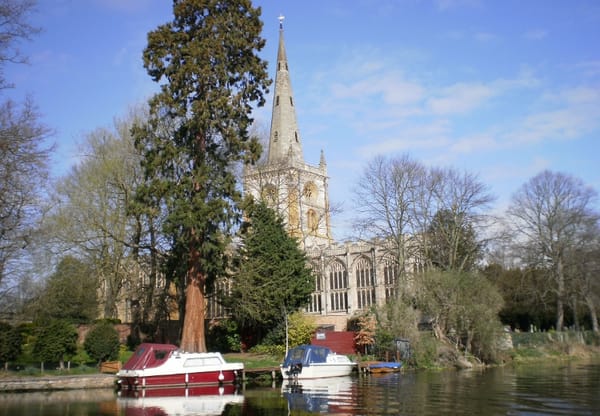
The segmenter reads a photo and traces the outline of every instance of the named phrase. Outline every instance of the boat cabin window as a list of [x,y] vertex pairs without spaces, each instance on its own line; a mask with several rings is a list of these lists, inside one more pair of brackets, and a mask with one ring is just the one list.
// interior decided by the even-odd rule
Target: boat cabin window
[[290,359],[295,360],[301,360],[305,352],[303,349],[294,349],[290,351]]
[[203,358],[191,358],[186,360],[183,365],[185,367],[208,366],[220,365],[222,364],[220,360],[216,357],[207,357]]
[[154,353],[155,359],[160,360],[164,359],[167,356],[168,352],[169,351],[161,350],[155,350]]

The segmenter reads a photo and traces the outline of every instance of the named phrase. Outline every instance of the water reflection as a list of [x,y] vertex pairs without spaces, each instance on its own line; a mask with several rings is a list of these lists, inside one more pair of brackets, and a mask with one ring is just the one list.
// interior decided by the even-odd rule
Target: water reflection
[[242,405],[244,398],[235,385],[224,385],[222,386],[210,386],[187,388],[172,388],[146,389],[139,391],[127,391],[119,392],[117,400],[119,415],[128,416],[160,416],[175,415],[179,416],[190,415],[222,415],[228,405],[235,404]]
[[287,380],[282,383],[282,395],[287,400],[289,413],[294,415],[294,411],[300,411],[314,413],[337,414],[345,414],[352,410],[353,394],[355,390],[355,383],[353,378],[349,377],[343,377],[327,378],[308,380]]
[[420,416],[459,415],[557,415],[573,416],[600,414],[600,366],[597,362],[523,366],[464,371],[420,371],[375,375],[365,375],[279,383],[271,387],[246,385],[240,393],[234,386],[164,389],[148,389],[137,392],[116,393],[111,390],[88,390],[29,393],[0,393],[0,416],[97,416],[216,415],[229,416],[260,415],[275,416],[333,414],[342,415],[416,415]]

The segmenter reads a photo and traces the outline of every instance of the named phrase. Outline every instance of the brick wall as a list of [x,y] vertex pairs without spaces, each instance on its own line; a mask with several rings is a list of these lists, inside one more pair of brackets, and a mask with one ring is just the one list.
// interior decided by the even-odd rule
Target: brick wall
[[312,345],[324,346],[339,354],[356,354],[356,348],[354,338],[356,333],[349,331],[318,331],[313,337],[311,341]]

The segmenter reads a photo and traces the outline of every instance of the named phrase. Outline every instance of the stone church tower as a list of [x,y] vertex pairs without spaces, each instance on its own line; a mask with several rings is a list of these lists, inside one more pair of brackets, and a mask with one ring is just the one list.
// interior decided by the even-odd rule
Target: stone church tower
[[271,125],[267,154],[262,163],[254,167],[245,168],[244,177],[244,191],[264,201],[282,215],[290,234],[298,239],[316,276],[314,291],[304,312],[312,316],[319,327],[340,330],[346,330],[349,318],[396,298],[400,283],[397,262],[384,242],[348,242],[341,244],[334,242],[331,234],[327,167],[323,153],[317,166],[310,165],[304,162],[301,137],[297,123],[295,105],[285,47],[282,20],[280,16],[279,40]]
[[279,39],[271,124],[267,155],[263,163],[246,169],[244,173],[244,191],[263,201],[282,215],[290,235],[297,238],[303,248],[329,246],[332,242],[329,206],[327,169],[324,155],[322,151],[318,166],[310,165],[304,162],[301,137],[297,123],[294,99],[284,42],[283,17],[280,17]]

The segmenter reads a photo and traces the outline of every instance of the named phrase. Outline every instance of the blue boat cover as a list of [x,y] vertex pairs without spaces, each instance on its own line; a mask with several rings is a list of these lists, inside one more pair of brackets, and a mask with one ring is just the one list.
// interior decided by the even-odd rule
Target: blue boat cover
[[302,345],[297,347],[296,347],[289,350],[283,362],[283,367],[289,367],[296,364],[302,364],[302,366],[309,366],[314,363],[326,363],[327,355],[333,352],[329,348],[321,346],[307,345]]

